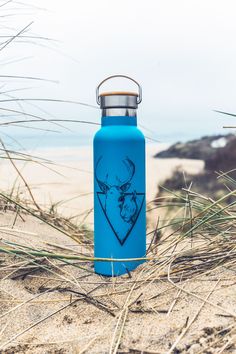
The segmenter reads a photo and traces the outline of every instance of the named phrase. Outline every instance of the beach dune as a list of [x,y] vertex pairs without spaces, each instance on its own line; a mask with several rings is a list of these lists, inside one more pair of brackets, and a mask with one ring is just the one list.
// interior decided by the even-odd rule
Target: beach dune
[[[42,149],[31,153],[35,156],[50,160],[54,163],[41,163],[16,161],[17,166],[23,176],[27,182],[31,189],[36,201],[45,209],[49,210],[53,206],[57,212],[67,217],[72,217],[74,221],[82,224],[85,222],[89,227],[93,228],[93,177],[92,146],[82,146],[77,148],[63,147],[52,149]],[[202,170],[204,165],[203,161],[197,160],[175,159],[158,159],[153,157],[157,152],[167,148],[167,144],[147,144],[146,149],[146,198],[149,203],[155,198],[158,191],[158,185],[162,183],[165,179],[170,177],[174,170],[178,167],[188,173],[194,174],[198,173]],[[0,187],[3,191],[11,192],[14,185],[14,194],[19,196],[24,199],[31,199],[24,183],[17,173],[15,169],[9,161],[4,160],[0,166],[1,179],[0,182]],[[155,212],[152,218],[156,218]]]

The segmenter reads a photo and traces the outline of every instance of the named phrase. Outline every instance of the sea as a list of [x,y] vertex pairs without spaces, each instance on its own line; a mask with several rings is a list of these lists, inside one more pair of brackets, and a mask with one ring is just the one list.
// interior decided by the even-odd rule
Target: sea
[[[60,127],[53,125],[41,125],[42,130],[37,129],[33,126],[18,127],[10,126],[2,127],[0,131],[0,136],[5,145],[9,150],[16,151],[34,151],[64,148],[75,149],[81,146],[92,146],[95,133],[100,129],[100,125],[89,125],[81,124],[79,125],[71,125]],[[163,144],[170,145],[179,142],[185,142],[191,140],[200,138],[205,135],[223,134],[228,132],[222,130],[209,133],[203,129],[199,130],[189,129],[168,129],[163,127],[157,131],[150,129],[146,126],[140,124],[139,127],[144,134],[147,144],[156,144],[159,150],[159,146]]]
[[[74,132],[68,133],[63,132],[57,133],[40,133],[28,132],[24,134],[16,134],[14,130],[9,133],[5,134],[4,132],[0,134],[1,138],[5,145],[8,149],[15,150],[19,151],[24,150],[28,151],[33,150],[44,150],[62,148],[77,148],[81,146],[92,146],[95,130],[93,133],[85,135],[78,132],[72,133]],[[182,134],[184,133],[169,135],[160,135],[151,133],[148,131],[146,132],[143,130],[146,140],[146,144],[161,144],[170,145],[180,141],[185,142],[189,140],[200,138],[203,135],[197,134]]]

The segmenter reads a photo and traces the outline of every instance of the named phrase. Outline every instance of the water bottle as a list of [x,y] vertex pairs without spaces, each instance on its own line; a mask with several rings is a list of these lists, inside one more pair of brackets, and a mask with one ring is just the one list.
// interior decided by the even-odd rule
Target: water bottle
[[[134,80],[124,75],[113,75],[102,81],[97,88],[97,102],[100,106],[102,114],[101,121],[101,128],[95,133],[93,144],[94,190],[94,257],[114,259],[114,261],[105,261],[95,260],[95,273],[107,276],[116,276],[128,273],[142,263],[143,259],[127,261],[125,259],[146,257],[146,211],[145,188],[145,137],[137,127],[136,111],[142,99],[142,93],[140,85]],[[139,92],[113,92],[99,93],[100,87],[106,80],[120,77],[131,80],[138,85]]]

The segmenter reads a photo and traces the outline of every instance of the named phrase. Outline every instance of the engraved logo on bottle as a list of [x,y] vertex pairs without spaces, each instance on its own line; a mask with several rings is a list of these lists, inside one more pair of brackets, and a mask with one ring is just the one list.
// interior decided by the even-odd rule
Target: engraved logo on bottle
[[132,187],[133,179],[135,172],[135,165],[133,161],[126,156],[118,165],[120,168],[118,173],[111,169],[109,170],[108,166],[103,160],[102,155],[97,161],[95,168],[95,178],[100,189],[97,195],[99,202],[107,220],[114,233],[121,245],[124,244],[131,232],[138,218],[144,201],[144,193],[139,193]]

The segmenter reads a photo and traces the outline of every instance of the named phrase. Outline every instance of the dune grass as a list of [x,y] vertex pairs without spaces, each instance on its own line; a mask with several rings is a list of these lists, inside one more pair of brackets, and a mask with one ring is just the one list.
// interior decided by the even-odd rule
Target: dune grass
[[[202,303],[202,307],[206,304],[218,310],[231,318],[236,318],[236,312],[209,300],[194,292],[185,289],[185,285],[191,280],[214,275],[218,282],[224,277],[225,270],[234,272],[236,263],[235,228],[235,203],[225,204],[228,196],[236,194],[236,190],[229,191],[219,201],[199,195],[190,189],[183,189],[181,195],[182,203],[180,202],[176,205],[170,191],[165,198],[172,197],[172,202],[168,203],[169,208],[173,202],[173,217],[167,220],[160,220],[159,225],[162,235],[160,239],[155,240],[157,229],[150,231],[147,236],[148,241],[146,262],[136,270],[133,275],[123,276],[116,280],[115,285],[112,278],[104,280],[100,277],[91,281],[95,288],[104,284],[105,292],[89,296],[86,301],[101,309],[110,315],[117,316],[117,328],[114,333],[114,337],[111,342],[111,353],[117,353],[128,314],[136,311],[130,298],[133,292],[141,294],[148,284],[163,282],[170,284],[180,292],[197,299]],[[41,293],[59,291],[68,292],[73,295],[73,302],[87,296],[87,292],[81,292],[80,286],[89,286],[90,281],[88,276],[94,272],[91,266],[94,261],[111,261],[111,259],[94,259],[93,254],[93,240],[86,235],[89,230],[78,228],[65,218],[57,215],[51,216],[46,212],[17,202],[11,197],[1,194],[3,211],[16,213],[19,207],[21,213],[26,217],[27,214],[44,222],[53,230],[59,231],[65,239],[73,239],[74,245],[67,247],[61,244],[46,242],[39,248],[16,242],[11,242],[3,238],[1,240],[0,253],[5,254],[1,266],[1,279],[28,279],[32,278],[53,279],[59,281],[61,285],[57,286],[53,285],[42,288]],[[128,295],[127,301],[122,311],[117,314],[106,302],[106,293],[109,288],[109,293]],[[232,326],[220,344],[223,348],[230,339],[236,328]],[[170,353],[178,346],[179,342],[188,330],[190,325],[173,344]],[[158,208],[165,207],[166,200],[160,202],[157,198],[153,207]],[[83,277],[75,278],[73,268],[81,270]],[[76,243],[81,246],[80,252],[77,250]],[[55,219],[60,220],[60,225],[54,223]],[[197,319],[198,315],[195,316],[191,324]],[[140,315],[147,310],[141,309]],[[121,261],[113,258],[112,262]],[[15,230],[20,234],[22,230]],[[171,306],[168,312],[172,311]],[[10,231],[14,232],[14,228]]]

